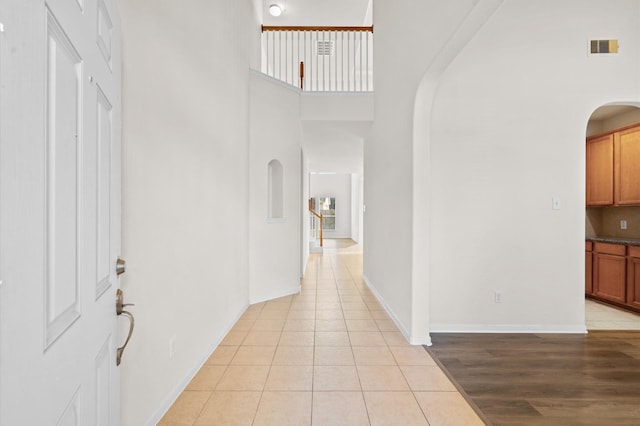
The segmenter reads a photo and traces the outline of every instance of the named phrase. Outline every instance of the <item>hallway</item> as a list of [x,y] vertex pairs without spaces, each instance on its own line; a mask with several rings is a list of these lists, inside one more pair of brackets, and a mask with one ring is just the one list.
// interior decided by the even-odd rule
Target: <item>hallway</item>
[[481,421],[422,347],[409,345],[364,283],[362,277],[362,248],[349,240],[327,240],[324,255],[314,255],[310,257],[300,294],[250,306],[161,421],[160,425],[364,425],[483,425]]

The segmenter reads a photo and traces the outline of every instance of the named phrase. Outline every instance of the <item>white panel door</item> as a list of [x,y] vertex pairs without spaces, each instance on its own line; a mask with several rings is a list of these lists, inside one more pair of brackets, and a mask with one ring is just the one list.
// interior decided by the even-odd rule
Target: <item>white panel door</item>
[[0,409],[0,425],[116,425],[120,423],[119,373],[116,364],[116,350],[124,336],[119,335],[119,321],[127,321],[116,316],[115,299],[119,283],[115,268],[120,246],[120,61],[119,20],[114,0],[1,0],[0,17],[4,30],[0,35]]

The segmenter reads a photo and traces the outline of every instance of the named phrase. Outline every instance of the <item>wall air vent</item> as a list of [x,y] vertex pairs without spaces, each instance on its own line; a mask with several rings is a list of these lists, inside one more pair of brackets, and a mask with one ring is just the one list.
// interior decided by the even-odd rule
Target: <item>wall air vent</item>
[[608,39],[606,40],[590,40],[590,54],[607,54],[618,53],[619,44],[617,39]]
[[316,45],[317,55],[320,56],[333,56],[334,54],[334,41],[322,41],[318,40]]

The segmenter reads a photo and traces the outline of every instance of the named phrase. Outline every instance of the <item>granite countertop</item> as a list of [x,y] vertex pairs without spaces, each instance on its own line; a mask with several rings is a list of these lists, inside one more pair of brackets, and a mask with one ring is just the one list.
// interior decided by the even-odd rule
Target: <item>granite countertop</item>
[[640,238],[616,237],[609,237],[605,236],[591,237],[587,236],[586,241],[606,242],[609,243],[625,244],[629,245],[640,246]]

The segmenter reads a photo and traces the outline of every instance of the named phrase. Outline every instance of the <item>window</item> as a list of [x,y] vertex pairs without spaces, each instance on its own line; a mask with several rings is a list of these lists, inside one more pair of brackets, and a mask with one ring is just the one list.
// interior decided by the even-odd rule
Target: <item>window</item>
[[320,197],[318,200],[318,204],[319,212],[323,217],[323,230],[335,230],[335,197]]

